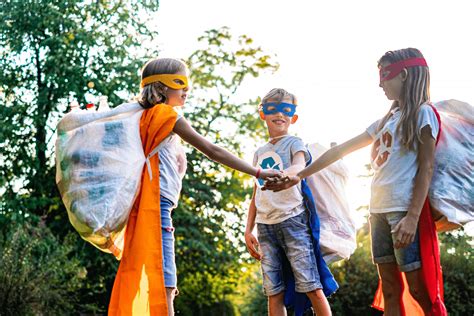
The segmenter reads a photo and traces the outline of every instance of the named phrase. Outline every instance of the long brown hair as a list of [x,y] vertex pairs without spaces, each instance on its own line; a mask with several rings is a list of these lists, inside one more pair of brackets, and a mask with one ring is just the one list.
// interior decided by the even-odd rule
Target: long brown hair
[[[417,130],[417,119],[419,110],[422,104],[429,102],[430,98],[429,88],[430,86],[430,76],[428,67],[423,66],[407,67],[407,76],[402,89],[401,97],[399,101],[394,101],[389,111],[382,119],[378,127],[378,131],[382,129],[390,117],[393,109],[399,107],[401,114],[400,120],[398,124],[396,132],[401,136],[401,142],[407,150],[413,150],[415,146],[415,140],[421,141],[420,136]],[[391,64],[406,59],[419,57],[424,58],[422,54],[418,49],[410,48],[386,52],[378,62],[379,69],[382,63]]]
[[[157,58],[149,61],[145,64],[142,70],[141,79],[154,75],[163,74],[175,74],[181,71],[187,71],[187,66],[183,61],[172,58]],[[160,103],[167,103],[166,92],[168,87],[160,82],[156,82],[147,85],[142,89],[137,99],[138,103],[144,108],[150,108]]]

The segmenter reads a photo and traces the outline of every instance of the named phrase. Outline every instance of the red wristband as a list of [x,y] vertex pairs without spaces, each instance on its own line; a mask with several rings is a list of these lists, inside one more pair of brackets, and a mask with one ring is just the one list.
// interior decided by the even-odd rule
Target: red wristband
[[259,178],[260,172],[261,174],[261,169],[259,168],[256,173],[255,177],[258,178]]

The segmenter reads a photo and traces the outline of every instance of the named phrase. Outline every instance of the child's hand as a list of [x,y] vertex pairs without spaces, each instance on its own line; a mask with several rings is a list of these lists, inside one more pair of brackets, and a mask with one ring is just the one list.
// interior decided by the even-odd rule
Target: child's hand
[[297,184],[301,181],[300,177],[296,175],[292,176],[287,176],[283,178],[273,181],[266,181],[263,187],[262,186],[262,190],[270,190],[276,192],[284,190],[289,188]]
[[258,249],[259,249],[259,244],[255,236],[251,233],[245,233],[245,238],[246,246],[248,251],[254,259],[261,260],[261,256],[262,257]]
[[259,178],[262,179],[266,180],[269,179],[271,180],[276,179],[280,179],[282,176],[282,172],[278,170],[272,169],[262,169],[259,174]]
[[418,221],[414,219],[408,214],[403,218],[402,218],[392,231],[394,235],[394,248],[398,249],[403,248],[407,246],[414,241],[415,236],[417,227]]

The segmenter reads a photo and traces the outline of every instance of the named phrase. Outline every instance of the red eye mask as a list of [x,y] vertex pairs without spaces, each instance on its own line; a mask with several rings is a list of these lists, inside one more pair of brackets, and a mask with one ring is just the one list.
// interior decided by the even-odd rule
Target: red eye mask
[[423,66],[427,67],[427,64],[424,58],[411,58],[403,60],[394,63],[382,68],[380,68],[379,72],[380,78],[380,82],[386,81],[391,79],[398,75],[403,69],[411,67],[419,66]]

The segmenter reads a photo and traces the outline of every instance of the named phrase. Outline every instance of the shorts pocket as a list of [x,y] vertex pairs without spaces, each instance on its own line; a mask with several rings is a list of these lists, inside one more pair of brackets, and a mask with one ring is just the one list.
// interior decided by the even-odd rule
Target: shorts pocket
[[306,211],[303,211],[301,214],[294,216],[286,220],[291,224],[301,228],[308,228],[308,215]]

